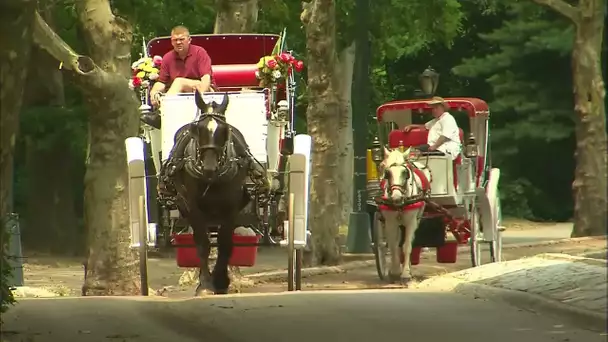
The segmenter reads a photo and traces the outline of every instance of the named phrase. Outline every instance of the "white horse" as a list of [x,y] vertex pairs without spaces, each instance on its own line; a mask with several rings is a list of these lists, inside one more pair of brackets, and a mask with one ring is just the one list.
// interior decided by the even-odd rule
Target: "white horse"
[[[405,284],[411,280],[410,257],[413,242],[425,205],[424,196],[430,189],[431,173],[425,165],[409,160],[410,150],[402,151],[398,149],[390,151],[384,148],[385,158],[381,165],[381,171],[383,175],[383,199],[389,203],[380,206],[380,212],[384,219],[384,230],[390,256],[390,267],[388,275],[390,281]],[[401,238],[401,227],[404,227],[403,245],[399,246]]]

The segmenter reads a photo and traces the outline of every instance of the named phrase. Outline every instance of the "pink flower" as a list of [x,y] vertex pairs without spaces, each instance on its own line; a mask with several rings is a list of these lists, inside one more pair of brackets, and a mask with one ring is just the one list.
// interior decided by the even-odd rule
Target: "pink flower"
[[156,66],[160,66],[162,63],[162,57],[157,55],[153,57],[153,62]]
[[268,60],[266,64],[268,68],[272,69],[271,70],[275,69],[278,65],[278,64],[276,60]]
[[293,56],[291,54],[287,53],[281,53],[280,56],[279,55],[281,61],[286,62],[290,62],[293,58]]

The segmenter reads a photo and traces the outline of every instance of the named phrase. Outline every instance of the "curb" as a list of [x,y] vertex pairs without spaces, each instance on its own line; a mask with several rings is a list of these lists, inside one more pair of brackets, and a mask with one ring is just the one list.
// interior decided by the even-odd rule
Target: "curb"
[[[374,254],[369,254],[369,260],[362,260],[347,262],[341,265],[333,266],[321,266],[302,269],[302,278],[322,275],[343,273],[349,270],[360,268],[375,266]],[[595,240],[606,240],[608,236],[597,236],[593,237],[569,238],[545,241],[536,243],[524,243],[503,245],[503,249],[514,249],[526,247],[537,247],[557,244],[571,242],[581,242]],[[251,280],[256,284],[268,282],[287,281],[287,269],[282,270],[261,272],[249,274],[243,274],[244,277]],[[458,252],[459,255],[464,254],[468,254],[470,250],[466,249]],[[365,258],[362,254],[361,259]]]
[[[301,274],[302,278],[322,275],[343,273],[349,270],[368,267],[375,265],[375,260],[367,260],[363,261],[354,261],[334,266],[321,266],[317,267],[303,268]],[[282,270],[278,271],[273,271],[250,274],[244,274],[244,277],[252,281],[257,284],[266,282],[287,281],[287,270]]]
[[574,242],[582,242],[595,240],[599,241],[603,240],[607,240],[608,236],[604,235],[604,236],[581,237],[579,238],[570,238],[550,240],[541,242],[531,243],[525,243],[527,242],[521,243],[510,244],[504,245],[503,243],[502,249],[512,249],[526,247],[534,247],[545,246],[563,243]]
[[606,323],[608,315],[580,308],[543,297],[539,295],[520,291],[473,283],[463,283],[456,285],[452,292],[476,297],[494,301],[500,301],[520,308],[526,310],[549,316],[556,316],[566,319],[574,325],[590,330],[602,333],[606,333]]
[[[604,267],[604,268],[608,266],[608,260],[604,259],[591,258],[586,256],[587,253],[580,255],[572,255],[556,253],[544,253],[533,256],[535,257],[550,260],[561,260],[573,262],[582,263],[588,264],[594,266]],[[595,253],[602,253],[600,252],[592,252]]]

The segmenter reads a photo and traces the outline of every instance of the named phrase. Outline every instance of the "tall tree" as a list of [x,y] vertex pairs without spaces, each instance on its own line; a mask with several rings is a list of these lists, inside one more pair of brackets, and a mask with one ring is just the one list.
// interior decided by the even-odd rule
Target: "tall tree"
[[26,81],[32,41],[32,32],[31,25],[36,4],[35,1],[23,0],[10,0],[1,2],[0,9],[0,82],[2,86],[0,90],[0,219],[4,219],[12,211],[13,163],[16,138],[19,127],[19,114],[21,110],[22,99]]
[[35,23],[35,37],[38,44],[77,75],[77,80],[85,94],[89,112],[89,151],[85,181],[85,223],[88,235],[88,255],[86,277],[83,287],[83,295],[124,295],[137,293],[139,289],[136,255],[130,248],[130,227],[128,189],[128,177],[124,139],[137,134],[139,126],[136,98],[134,92],[128,90],[127,81],[130,75],[132,32],[131,25],[123,19],[114,15],[108,0],[85,0],[77,2],[75,7],[79,21],[82,36],[91,57],[78,54],[56,35],[37,13]]
[[238,33],[253,32],[257,21],[259,9],[258,0],[216,0],[216,18],[214,30],[214,33]]
[[605,99],[605,86],[603,78],[601,59],[606,10],[606,0],[579,0],[576,7],[562,0],[531,0],[557,12],[572,22],[575,29],[575,35],[572,52],[572,66],[575,106],[576,162],[575,178],[573,185],[575,204],[573,237],[600,235],[605,235],[608,224],[608,195],[606,191],[608,184],[608,167]]
[[[45,51],[34,45],[28,71],[27,92],[28,96],[24,98],[24,110],[21,115],[23,124],[20,130],[21,142],[21,151],[25,156],[24,160],[26,185],[26,209],[23,221],[22,235],[24,246],[41,251],[68,254],[83,251],[78,229],[78,216],[75,209],[75,179],[82,179],[79,168],[75,168],[74,156],[79,155],[73,151],[83,147],[73,142],[80,142],[82,138],[83,121],[80,117],[79,112],[66,107],[63,76],[56,60]],[[54,27],[53,5],[50,1],[38,0],[39,12],[50,26]]]
[[311,192],[309,213],[311,225],[314,252],[316,261],[322,264],[334,264],[339,262],[340,258],[339,246],[336,241],[340,217],[339,192],[336,184],[339,174],[338,156],[339,152],[339,146],[334,139],[336,133],[340,127],[342,118],[339,114],[342,110],[339,97],[341,86],[338,72],[334,68],[338,57],[336,53],[336,21],[334,0],[314,0],[304,5],[301,19],[305,27],[308,62],[308,100],[307,117],[308,131],[312,138]]

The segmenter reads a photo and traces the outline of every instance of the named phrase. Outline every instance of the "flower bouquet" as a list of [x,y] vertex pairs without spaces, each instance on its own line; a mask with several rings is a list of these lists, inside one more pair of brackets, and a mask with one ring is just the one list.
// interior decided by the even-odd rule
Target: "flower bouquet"
[[131,67],[133,71],[133,76],[129,81],[129,85],[130,89],[139,89],[142,87],[147,88],[151,81],[158,79],[159,75],[159,71],[162,61],[162,57],[158,56],[154,56],[153,58],[149,57],[144,57],[133,63]]
[[279,82],[286,79],[287,76],[291,70],[295,70],[297,72],[301,72],[304,67],[303,61],[295,59],[290,53],[285,52],[277,55],[262,57],[257,64],[256,76],[260,81],[260,87],[267,87],[271,85],[275,85]]

